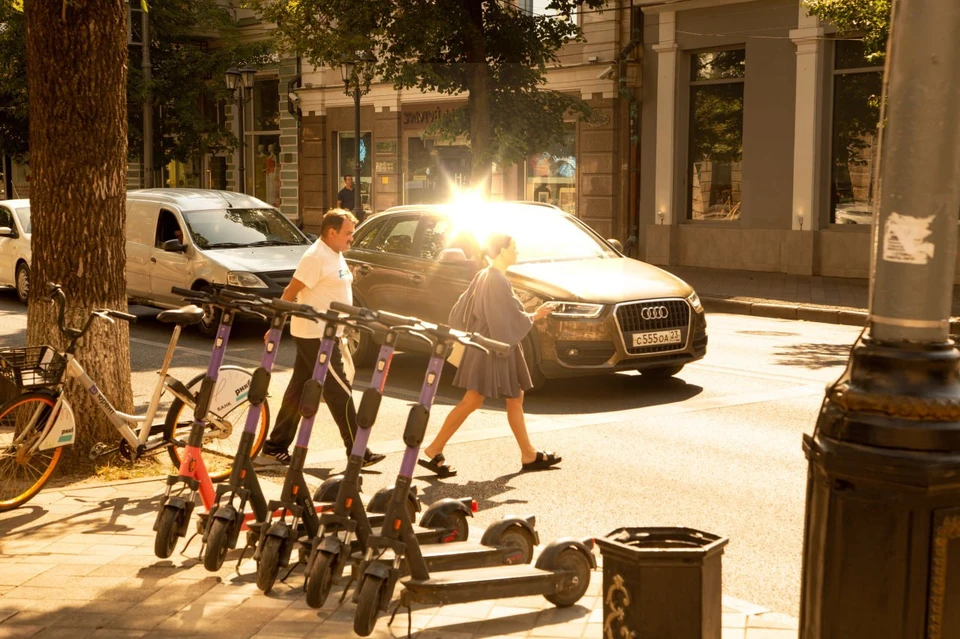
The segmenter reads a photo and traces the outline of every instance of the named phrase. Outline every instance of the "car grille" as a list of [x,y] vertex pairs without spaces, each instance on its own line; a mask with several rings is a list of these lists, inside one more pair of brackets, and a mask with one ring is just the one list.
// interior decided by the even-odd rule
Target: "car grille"
[[266,278],[265,281],[268,285],[274,285],[282,289],[286,287],[292,279],[295,272],[294,270],[285,270],[281,271],[266,272],[261,274],[261,279]]
[[[616,317],[628,353],[633,355],[642,354],[658,353],[682,350],[686,345],[690,319],[690,308],[688,303],[682,299],[661,300],[627,303],[617,306]],[[677,344],[652,345],[633,347],[631,333],[667,330],[681,329],[681,343]],[[643,319],[642,314],[644,309],[658,309],[665,306],[667,313],[667,317],[659,319]]]

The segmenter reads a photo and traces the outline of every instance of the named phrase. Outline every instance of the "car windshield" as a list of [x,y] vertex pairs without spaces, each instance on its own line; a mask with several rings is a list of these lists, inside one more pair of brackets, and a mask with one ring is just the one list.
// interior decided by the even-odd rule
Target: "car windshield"
[[274,209],[235,209],[227,209],[192,211],[184,212],[184,219],[195,244],[202,249],[207,249],[298,245],[309,244],[309,240],[288,220]]
[[16,208],[15,212],[23,229],[23,232],[28,234],[32,233],[31,226],[30,207]]
[[449,222],[452,228],[444,234],[448,238],[447,247],[458,246],[463,240],[465,230],[480,247],[492,233],[506,233],[515,239],[518,252],[518,263],[525,263],[617,257],[616,253],[601,241],[594,233],[572,216],[541,207],[525,205],[521,206],[485,207],[479,210],[451,210]]

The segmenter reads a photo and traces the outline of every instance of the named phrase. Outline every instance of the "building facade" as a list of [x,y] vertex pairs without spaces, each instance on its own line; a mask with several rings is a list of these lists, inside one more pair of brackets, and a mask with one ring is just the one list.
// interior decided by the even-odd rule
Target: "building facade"
[[868,277],[880,98],[883,72],[881,64],[867,59],[858,39],[837,37],[832,28],[807,15],[800,3],[777,0],[640,0],[644,18],[643,75],[639,225],[644,229],[641,254],[649,262],[660,264],[853,277]]
[[[641,14],[626,3],[612,3],[603,12],[585,11],[576,16],[588,42],[567,44],[559,53],[560,63],[548,70],[545,88],[576,94],[601,113],[598,123],[569,121],[567,138],[528,157],[525,162],[509,166],[494,165],[490,181],[490,197],[511,200],[534,200],[552,203],[586,221],[604,236],[623,238],[629,235],[629,210],[637,208],[636,167],[639,108],[633,107],[634,134],[631,140],[630,104],[637,104],[640,87],[640,41],[631,43],[631,32]],[[376,212],[395,205],[442,202],[488,176],[473,176],[471,150],[464,139],[450,142],[427,137],[426,130],[440,115],[463,104],[467,97],[394,90],[390,85],[376,84],[361,99],[361,170],[356,182],[363,209]],[[301,87],[296,90],[301,116],[300,198],[304,228],[315,229],[324,211],[335,205],[344,175],[354,173],[354,98],[346,94],[339,68],[303,70]],[[534,3],[529,9],[536,11],[541,3]]]

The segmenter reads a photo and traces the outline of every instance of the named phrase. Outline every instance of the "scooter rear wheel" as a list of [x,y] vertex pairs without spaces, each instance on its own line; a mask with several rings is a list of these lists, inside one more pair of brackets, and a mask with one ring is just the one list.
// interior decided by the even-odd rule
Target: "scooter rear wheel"
[[223,519],[213,519],[209,532],[207,536],[207,542],[203,559],[205,568],[209,571],[218,571],[222,566],[228,551],[229,522]]
[[178,521],[180,512],[178,509],[165,506],[158,519],[157,530],[155,540],[155,555],[159,558],[169,558],[175,549],[177,540]]
[[277,536],[269,535],[265,541],[260,557],[257,573],[257,587],[266,594],[270,592],[275,582],[279,572],[279,565],[283,539]]
[[332,586],[334,566],[336,556],[326,552],[319,551],[307,575],[306,586],[306,603],[312,608],[321,608],[328,597]]
[[523,554],[521,564],[528,564],[532,561],[534,550],[534,543],[530,534],[518,525],[514,525],[506,529],[501,535],[496,545],[510,548],[514,548]]
[[361,582],[354,619],[354,630],[356,634],[366,637],[372,634],[379,616],[380,605],[384,587],[384,582],[381,578],[368,575],[364,575]]
[[578,601],[586,592],[589,586],[591,569],[591,564],[588,558],[584,556],[583,552],[575,548],[567,548],[558,555],[555,562],[549,569],[554,570],[563,570],[572,573],[567,579],[566,584],[561,590],[554,594],[544,596],[548,601],[558,607],[566,607],[571,606]]

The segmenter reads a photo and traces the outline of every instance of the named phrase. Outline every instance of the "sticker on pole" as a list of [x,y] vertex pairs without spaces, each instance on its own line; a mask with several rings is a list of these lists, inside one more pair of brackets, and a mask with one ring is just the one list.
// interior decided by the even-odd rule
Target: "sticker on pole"
[[931,226],[935,216],[919,217],[891,213],[886,222],[883,234],[882,259],[889,262],[924,265],[928,263],[933,258],[935,248],[934,243],[926,240],[932,235]]

